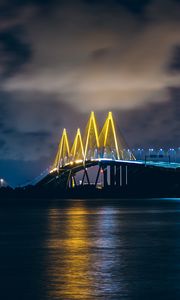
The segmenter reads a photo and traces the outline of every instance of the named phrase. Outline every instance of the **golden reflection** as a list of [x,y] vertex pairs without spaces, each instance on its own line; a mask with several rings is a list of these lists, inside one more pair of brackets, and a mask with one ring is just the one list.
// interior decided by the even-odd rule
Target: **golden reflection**
[[82,203],[76,203],[76,206],[72,206],[65,209],[50,209],[49,216],[49,237],[47,245],[49,250],[48,260],[47,265],[48,265],[49,293],[50,298],[55,299],[93,299],[92,294],[93,279],[90,273],[90,248],[88,236],[89,232],[88,227],[87,212]]

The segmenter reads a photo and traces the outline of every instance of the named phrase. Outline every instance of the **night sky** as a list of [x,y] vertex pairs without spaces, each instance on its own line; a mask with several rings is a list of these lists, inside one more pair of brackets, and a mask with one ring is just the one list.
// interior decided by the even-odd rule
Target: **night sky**
[[10,185],[16,186],[27,182],[44,170],[51,164],[55,155],[62,128],[66,127],[73,136],[76,127],[83,127],[90,111],[94,110],[101,124],[109,109],[114,112],[118,124],[131,147],[180,147],[180,125],[180,1],[174,0],[138,0],[85,1],[67,0],[63,1],[43,0],[39,1],[17,0],[0,0],[0,176],[6,179]]

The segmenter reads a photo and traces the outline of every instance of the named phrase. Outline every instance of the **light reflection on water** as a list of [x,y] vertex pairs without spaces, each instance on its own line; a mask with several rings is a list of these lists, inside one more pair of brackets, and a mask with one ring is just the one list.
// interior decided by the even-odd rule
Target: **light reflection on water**
[[[90,259],[88,239],[88,226],[84,206],[79,206],[77,207],[72,207],[68,210],[64,210],[63,214],[58,210],[54,209],[49,213],[50,239],[48,239],[49,256],[48,258],[49,262],[47,271],[50,282],[49,296],[53,298],[66,299],[84,299],[84,297],[91,294],[92,279],[90,272]],[[61,228],[62,218],[63,216],[63,228]]]
[[[113,234],[116,224],[115,216],[116,212],[113,208],[109,209],[100,209],[96,212],[88,212],[84,204],[81,202],[62,212],[56,209],[50,210],[49,215],[50,237],[47,241],[49,251],[47,272],[50,284],[49,297],[55,299],[94,299],[98,296],[107,295],[116,292],[117,286],[116,280],[111,273],[114,263],[119,264],[119,257],[115,258],[116,246],[120,242],[120,238]],[[123,279],[119,279],[118,291],[120,289]],[[63,216],[63,233],[61,226],[61,220]]]
[[166,299],[173,300],[180,300],[180,201],[163,200],[151,201],[117,201],[73,201],[63,203],[55,202],[39,205],[10,206],[0,207],[0,299],[5,300],[13,299],[32,300],[68,300],[72,299],[94,300],[98,299],[107,300],[116,300],[120,299],[137,300],[145,299],[150,300],[155,299],[162,300]]
[[[158,279],[161,285],[159,290],[163,291],[163,285],[168,279],[168,274],[163,274],[165,266],[164,257],[160,254],[164,252],[168,255],[173,255],[173,247],[169,254],[164,247],[166,242],[166,234],[169,235],[168,231],[175,221],[168,216],[179,213],[178,209],[174,210],[169,208],[165,210],[161,207],[133,207],[128,208],[108,206],[103,207],[87,207],[86,202],[78,201],[73,203],[66,209],[51,209],[48,216],[49,226],[49,236],[47,243],[49,251],[47,267],[47,273],[49,284],[49,295],[50,299],[95,299],[99,298],[104,299],[134,299],[139,288],[140,295],[141,287],[141,280],[147,290],[150,289],[154,278]],[[161,269],[157,271],[155,266],[158,262]],[[145,282],[143,283],[144,278],[146,278]],[[167,228],[167,232],[163,231]]]

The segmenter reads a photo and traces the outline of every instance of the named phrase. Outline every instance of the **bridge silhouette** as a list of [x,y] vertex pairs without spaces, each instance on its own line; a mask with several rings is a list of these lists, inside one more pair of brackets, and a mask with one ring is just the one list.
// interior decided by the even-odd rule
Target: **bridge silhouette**
[[166,186],[167,192],[179,183],[180,169],[180,164],[174,163],[138,161],[130,150],[115,121],[112,112],[109,112],[101,129],[100,129],[94,113],[92,111],[82,136],[80,128],[77,129],[73,143],[71,143],[66,129],[63,130],[55,158],[48,175],[46,176],[35,185],[38,187],[47,187],[48,191],[57,190],[55,191],[70,190],[87,190],[94,191],[102,190],[111,192],[115,191],[124,195],[131,193],[139,193],[141,191],[150,193],[152,186],[154,191],[164,191]]

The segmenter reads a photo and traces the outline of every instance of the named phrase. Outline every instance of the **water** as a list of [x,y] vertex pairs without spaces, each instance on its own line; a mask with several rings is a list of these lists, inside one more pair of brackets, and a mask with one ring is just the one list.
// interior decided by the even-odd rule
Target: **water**
[[180,299],[180,200],[173,199],[169,200],[118,200],[114,201],[110,200],[103,201],[71,200],[67,202],[54,201],[41,203],[23,204],[19,202],[0,204],[0,299],[5,300],[13,299],[24,300],[46,300],[65,299],[90,300],[101,299],[105,300],[116,299]]

